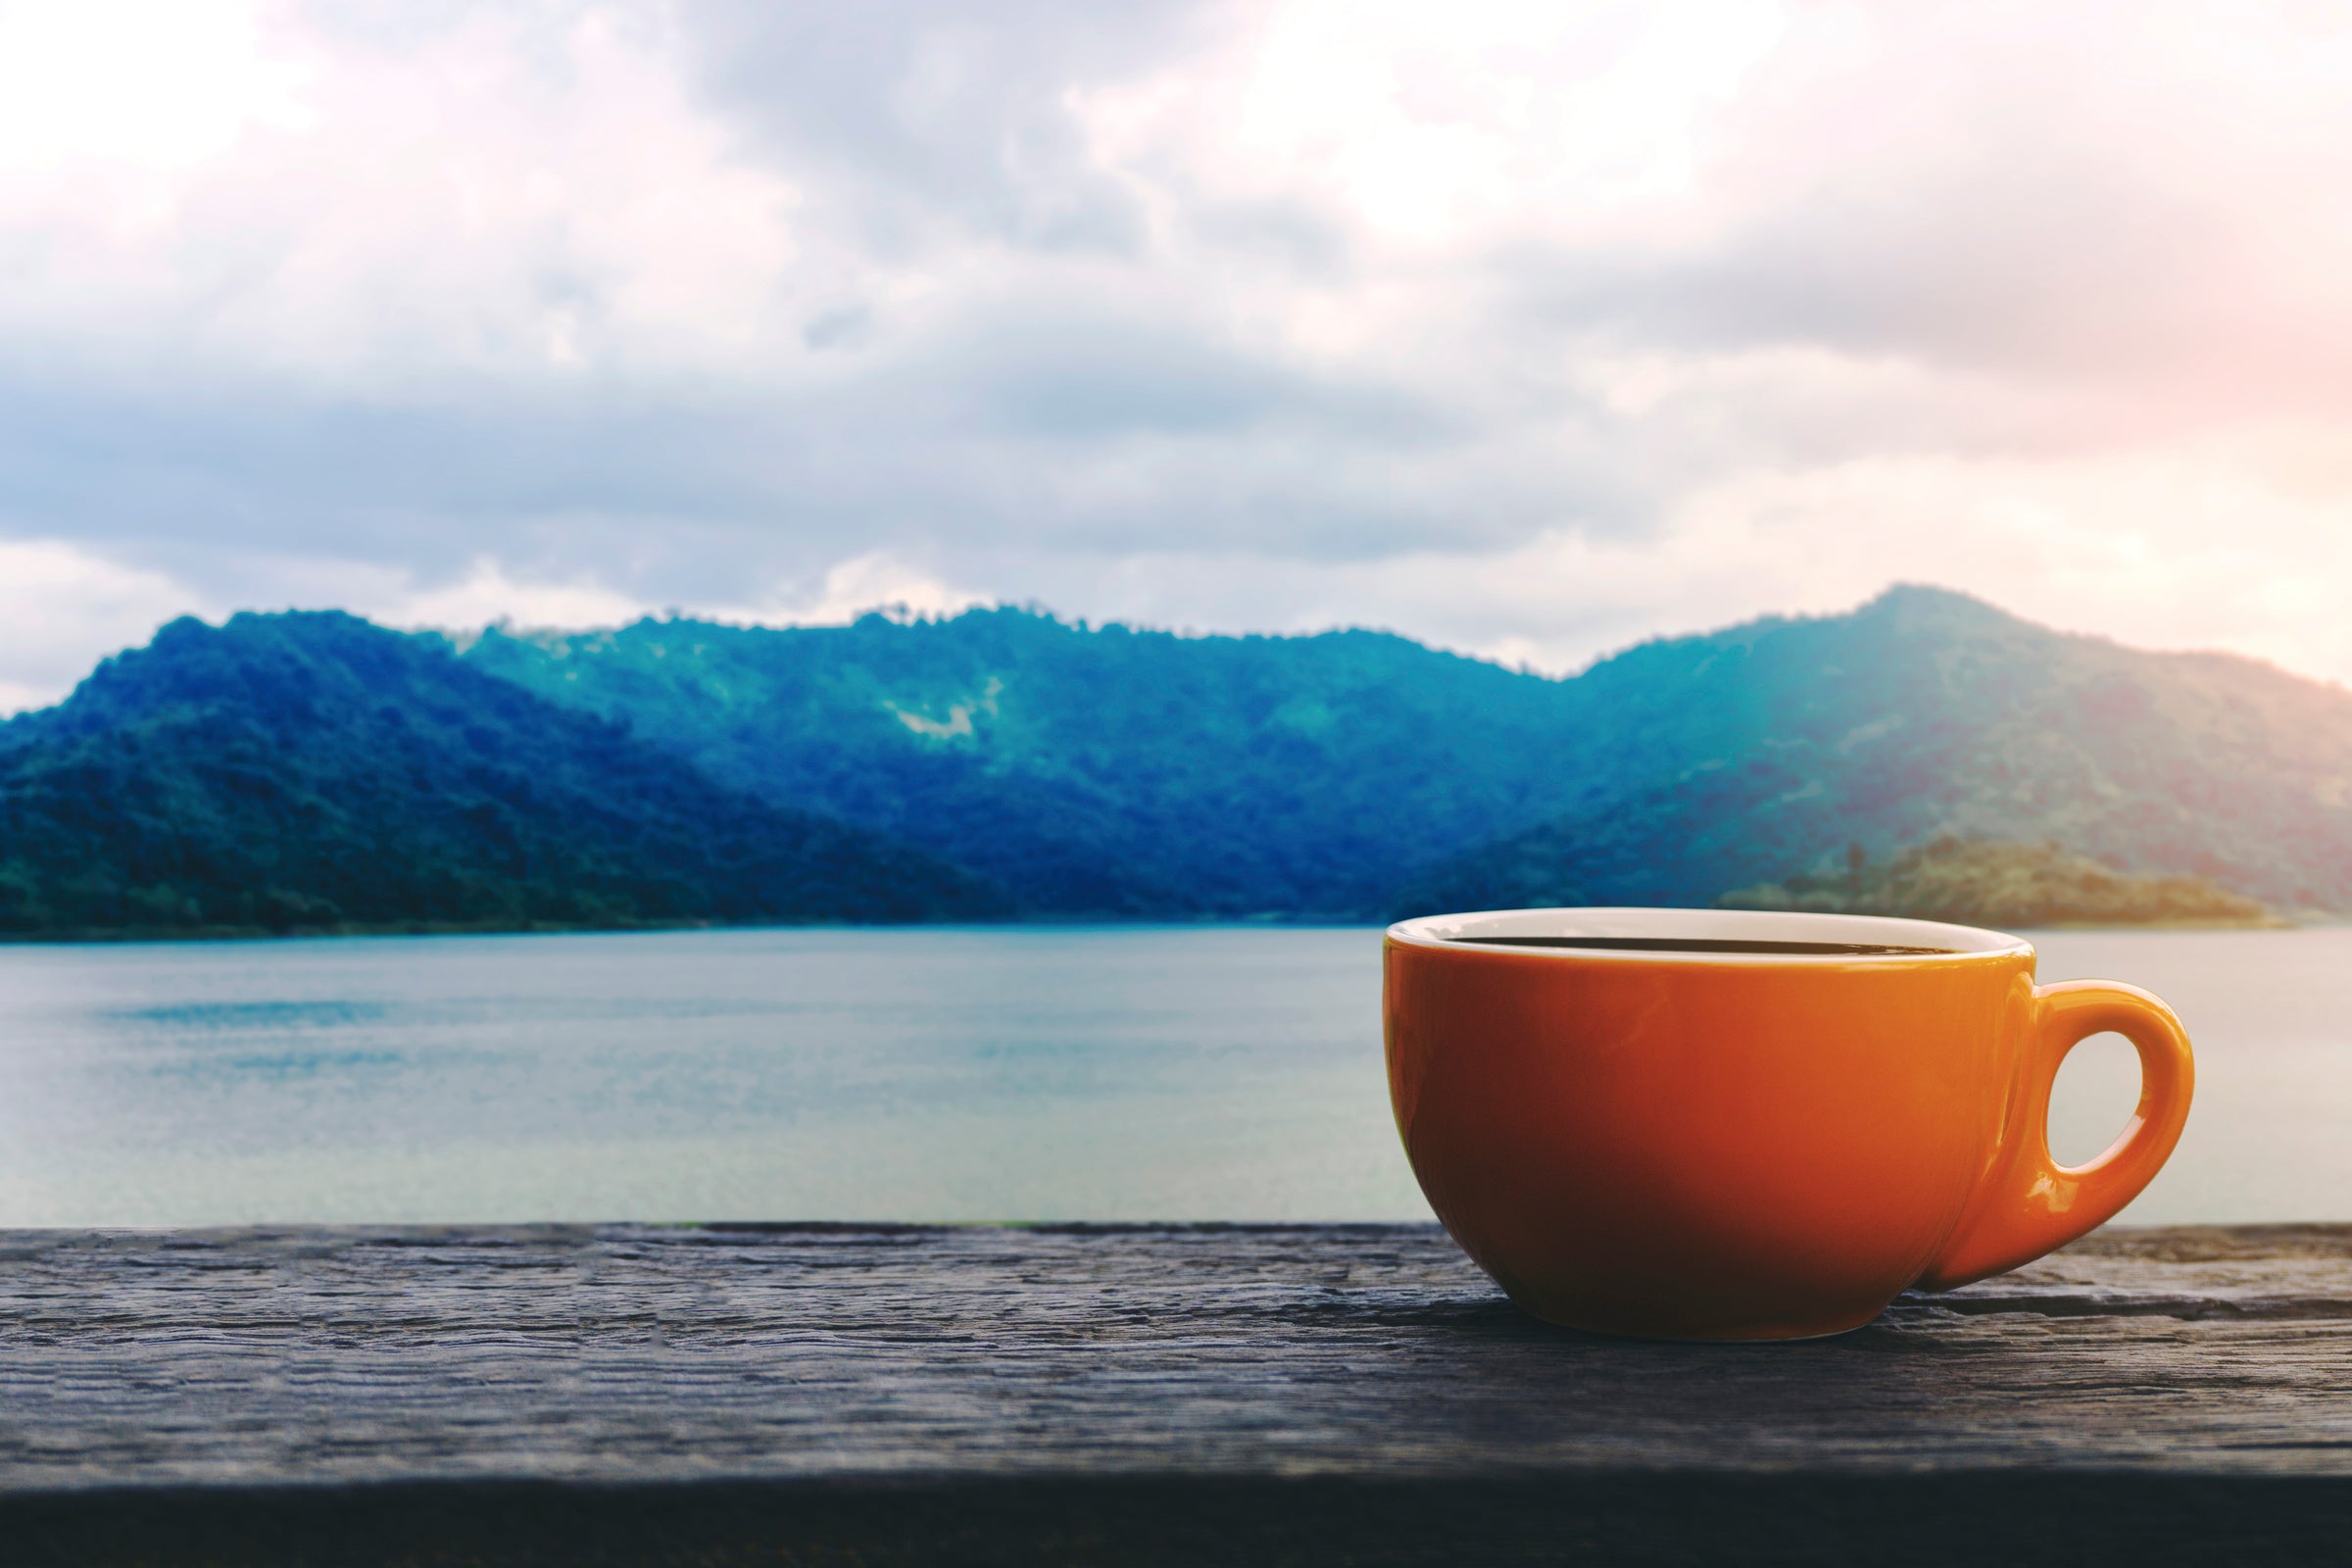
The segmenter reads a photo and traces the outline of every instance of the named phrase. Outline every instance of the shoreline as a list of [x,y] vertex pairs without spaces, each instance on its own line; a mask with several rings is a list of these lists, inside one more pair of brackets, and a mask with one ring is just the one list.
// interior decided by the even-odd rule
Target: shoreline
[[[758,922],[656,921],[621,923],[393,921],[281,929],[243,926],[70,928],[54,931],[0,931],[0,948],[81,947],[185,944],[240,944],[402,938],[656,934],[660,933],[825,930],[886,931],[1107,929],[1384,929],[1392,922],[1381,917],[1328,911],[1324,913],[1184,916],[1044,916],[986,921],[921,920],[880,922],[822,919]],[[1985,926],[2030,938],[2036,933],[2293,931],[2352,924],[2352,916],[2331,911],[2305,911],[2297,916],[2248,920],[2158,920],[2128,922],[2058,922],[2030,926]]]

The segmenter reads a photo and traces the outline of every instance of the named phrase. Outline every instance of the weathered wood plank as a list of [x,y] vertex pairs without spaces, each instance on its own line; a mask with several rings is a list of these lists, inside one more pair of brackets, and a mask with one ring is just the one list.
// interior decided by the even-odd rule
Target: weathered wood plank
[[1170,1476],[1430,1483],[1666,1471],[1878,1475],[2103,1469],[2165,1475],[2352,1477],[2352,1227],[2109,1232],[2021,1272],[1945,1297],[1907,1297],[1873,1326],[1834,1341],[1768,1347],[1654,1345],[1566,1335],[1520,1317],[1433,1226],[993,1229],[560,1227],[0,1235],[0,1490],[475,1480],[636,1483],[729,1479],[809,1484],[913,1478],[1124,1482]]

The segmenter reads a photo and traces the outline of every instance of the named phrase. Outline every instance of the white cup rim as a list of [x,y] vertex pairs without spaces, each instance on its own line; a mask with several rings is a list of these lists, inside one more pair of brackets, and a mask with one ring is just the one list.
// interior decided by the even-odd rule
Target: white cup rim
[[[1401,921],[1387,928],[1387,940],[1400,945],[1462,952],[1540,956],[1579,961],[1761,964],[1947,963],[2034,954],[2033,944],[2015,935],[1978,927],[1895,917],[1773,910],[1736,910],[1613,906],[1580,906],[1435,914]],[[1787,944],[1786,950],[1763,952],[1712,952],[1685,947],[1658,948],[1575,945],[1579,937],[1610,942]],[[1836,951],[1877,948],[1885,952]]]

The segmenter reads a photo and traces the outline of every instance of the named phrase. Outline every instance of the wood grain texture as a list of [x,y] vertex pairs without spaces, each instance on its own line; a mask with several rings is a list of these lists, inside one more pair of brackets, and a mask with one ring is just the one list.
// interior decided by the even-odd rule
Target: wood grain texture
[[453,1481],[857,1483],[933,1479],[1127,1483],[1173,1476],[1414,1483],[1678,1471],[1868,1476],[2088,1470],[2194,1477],[2352,1477],[2352,1226],[2105,1232],[2027,1269],[1948,1295],[1906,1297],[1872,1326],[1829,1342],[1754,1347],[1660,1345],[1563,1334],[1518,1315],[1438,1229],[1424,1226],[921,1228],[613,1226],[0,1235],[0,1492]]

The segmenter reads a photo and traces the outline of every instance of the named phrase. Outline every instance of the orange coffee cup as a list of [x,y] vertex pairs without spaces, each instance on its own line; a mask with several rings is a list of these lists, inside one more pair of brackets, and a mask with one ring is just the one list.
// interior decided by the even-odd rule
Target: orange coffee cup
[[[1569,908],[1440,915],[1391,926],[1385,947],[1387,1057],[1393,1106],[1411,1165],[1434,1211],[1463,1248],[1527,1312],[1563,1326],[1618,1334],[1686,1339],[1782,1339],[1835,1334],[1867,1323],[1906,1288],[1949,1289],[2027,1262],[2105,1222],[2143,1189],[2178,1143],[2194,1081],[2188,1039],[2162,1001],[2132,987],[2086,981],[2036,987],[2032,944],[2003,933],[1931,922],[1824,914],[1628,908]],[[2143,1082],[2136,1113],[2112,1147],[2082,1167],[2058,1165],[2045,1136],[2051,1082],[2073,1045],[2103,1030],[2123,1033],[2138,1051]]]

